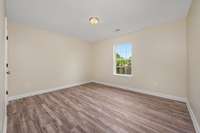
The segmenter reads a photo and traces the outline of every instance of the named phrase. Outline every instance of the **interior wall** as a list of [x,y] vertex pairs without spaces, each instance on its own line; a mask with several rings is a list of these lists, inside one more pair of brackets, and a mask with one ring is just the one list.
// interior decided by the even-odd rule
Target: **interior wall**
[[[9,96],[14,96],[51,88],[79,83],[93,80],[127,87],[131,88],[135,88],[154,93],[160,93],[182,97],[186,97],[187,77],[186,67],[187,65],[186,32],[186,20],[181,20],[174,23],[165,24],[148,28],[136,33],[108,40],[105,40],[94,44],[90,44],[86,42],[72,38],[68,38],[60,34],[50,32],[33,27],[14,23],[9,23],[8,27],[9,37],[9,47],[8,51],[9,67],[11,74],[8,81],[9,91]],[[134,47],[134,62],[133,77],[125,77],[113,75],[113,45],[122,42],[131,42]]]
[[200,128],[200,1],[198,0],[193,0],[193,1],[189,14],[187,21],[187,30],[188,50],[189,68],[189,82],[188,95],[191,106],[192,109],[196,117]]
[[6,116],[5,109],[5,83],[4,85],[5,79],[5,72],[4,68],[5,64],[5,28],[4,26],[5,22],[4,18],[5,20],[5,9],[4,0],[0,0],[0,133],[3,133],[3,129],[4,125],[3,126],[5,119],[5,114]]
[[9,70],[12,72],[8,79],[9,96],[13,96],[20,95],[28,93],[35,92],[46,89],[54,88],[69,85],[86,82],[90,80],[90,69],[91,45],[86,42],[72,38],[68,38],[63,35],[39,29],[34,27],[13,23],[9,23],[8,25],[9,43],[8,54]]
[[[135,88],[152,93],[159,93],[171,95],[186,98],[187,75],[186,71],[187,69],[187,64],[186,33],[186,20],[180,20],[179,22],[173,23],[164,24],[145,29],[137,33],[99,42],[93,45],[93,78],[95,81],[104,82],[110,84],[132,88]],[[113,45],[124,42],[128,42],[132,43],[134,48],[133,52],[134,56],[134,60],[133,77],[126,77],[113,75]]]

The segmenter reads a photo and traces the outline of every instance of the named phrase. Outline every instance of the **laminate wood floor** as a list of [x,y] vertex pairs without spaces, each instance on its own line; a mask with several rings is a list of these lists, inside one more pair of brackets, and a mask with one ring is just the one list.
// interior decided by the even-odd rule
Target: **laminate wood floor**
[[94,83],[90,83],[83,85],[74,87],[53,92],[26,98],[10,102],[8,106],[8,128],[7,133],[195,133],[186,105],[183,103],[175,101],[152,96],[126,91],[119,89]]

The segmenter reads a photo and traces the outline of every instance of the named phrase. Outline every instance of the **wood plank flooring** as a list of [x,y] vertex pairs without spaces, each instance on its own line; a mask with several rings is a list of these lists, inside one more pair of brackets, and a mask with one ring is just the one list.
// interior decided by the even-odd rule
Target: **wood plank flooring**
[[8,106],[8,128],[7,133],[195,133],[192,122],[185,104],[183,103],[161,98],[127,91],[94,83],[87,84],[45,94],[34,96],[10,102]]

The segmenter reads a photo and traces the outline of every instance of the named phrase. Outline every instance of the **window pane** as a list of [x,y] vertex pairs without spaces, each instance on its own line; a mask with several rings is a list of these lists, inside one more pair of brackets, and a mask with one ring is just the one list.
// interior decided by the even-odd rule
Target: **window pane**
[[132,69],[131,71],[132,67],[132,44],[128,43],[126,43],[122,44],[116,45],[115,50],[115,73],[118,74],[122,74],[131,75],[132,73]]

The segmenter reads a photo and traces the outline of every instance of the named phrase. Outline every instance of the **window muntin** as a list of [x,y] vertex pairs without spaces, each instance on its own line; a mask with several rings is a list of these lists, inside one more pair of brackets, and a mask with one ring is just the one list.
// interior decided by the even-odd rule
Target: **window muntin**
[[133,48],[131,47],[133,47],[131,43],[121,43],[116,45],[115,44],[114,51],[114,73],[115,75],[130,76],[132,75],[132,67],[133,63],[132,58],[132,52]]

